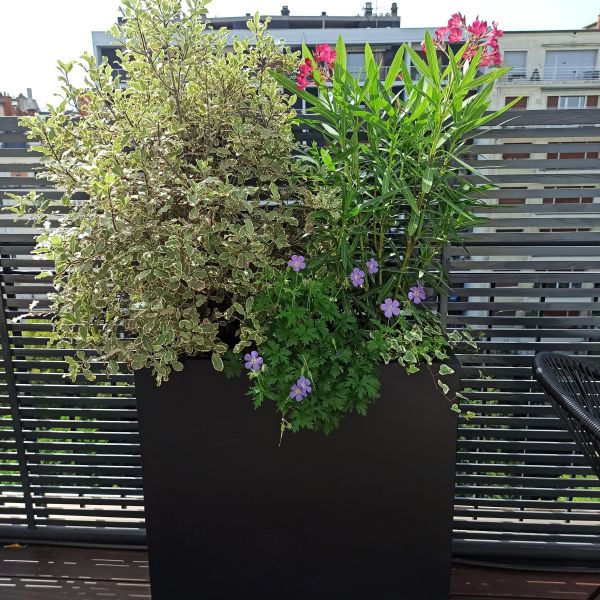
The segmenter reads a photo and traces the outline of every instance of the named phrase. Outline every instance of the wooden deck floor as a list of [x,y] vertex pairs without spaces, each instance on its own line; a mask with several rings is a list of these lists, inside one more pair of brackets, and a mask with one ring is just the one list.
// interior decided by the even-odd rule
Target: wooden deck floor
[[[114,600],[151,599],[148,580],[147,558],[145,552],[34,546],[24,547],[0,547],[0,600],[110,599]],[[600,586],[600,574],[578,573],[560,573],[548,571],[527,571],[512,569],[485,568],[458,564],[453,568],[452,600],[503,600],[507,598],[534,600],[587,600]],[[411,600],[404,598],[399,591],[398,600]]]

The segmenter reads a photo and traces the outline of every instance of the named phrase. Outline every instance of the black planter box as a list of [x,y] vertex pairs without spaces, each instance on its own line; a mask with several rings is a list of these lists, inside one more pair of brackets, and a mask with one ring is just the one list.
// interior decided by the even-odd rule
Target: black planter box
[[[457,419],[426,368],[409,377],[398,364],[383,366],[381,397],[365,416],[348,415],[339,429],[328,436],[314,432],[286,433],[279,447],[280,423],[272,403],[255,411],[247,394],[247,378],[229,379],[214,371],[208,360],[188,359],[183,371],[158,388],[146,370],[136,374],[152,596],[153,600],[211,600],[215,599],[304,600],[447,600],[449,589]],[[458,364],[455,375],[443,378],[455,391],[458,384]]]

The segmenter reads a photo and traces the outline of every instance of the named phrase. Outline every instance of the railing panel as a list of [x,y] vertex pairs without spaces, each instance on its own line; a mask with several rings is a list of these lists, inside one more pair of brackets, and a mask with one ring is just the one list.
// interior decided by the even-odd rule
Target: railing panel
[[[450,249],[454,295],[449,303],[448,327],[469,326],[479,339],[478,352],[459,356],[463,367],[463,392],[469,400],[462,406],[477,416],[461,424],[458,452],[455,522],[455,552],[466,555],[550,558],[590,558],[600,551],[600,484],[553,412],[531,372],[533,356],[539,350],[559,350],[574,354],[600,354],[600,309],[597,302],[600,295],[600,172],[595,153],[600,133],[600,110],[591,109],[562,111],[517,111],[504,115],[505,125],[484,132],[473,146],[476,165],[500,187],[487,193],[489,206],[479,212],[489,220],[470,234],[465,248]],[[501,157],[514,152],[524,153],[515,160]],[[577,138],[578,143],[557,143],[557,139]],[[536,138],[532,144],[520,143],[520,139]]]
[[[474,137],[472,162],[499,186],[482,194],[487,203],[479,213],[489,221],[469,233],[465,246],[447,249],[453,292],[447,303],[447,327],[470,327],[480,340],[477,352],[460,355],[463,371],[463,392],[469,399],[462,408],[475,412],[475,418],[461,421],[457,463],[455,550],[462,555],[585,558],[600,552],[600,486],[531,375],[532,358],[539,349],[555,349],[577,354],[600,354],[600,168],[596,154],[600,149],[600,110],[514,111]],[[13,222],[12,215],[0,214],[0,258],[4,328],[3,361],[0,377],[0,536],[28,539],[98,540],[133,543],[143,540],[143,501],[133,384],[130,376],[107,378],[99,368],[96,382],[65,380],[67,350],[45,347],[50,323],[44,312],[51,282],[35,275],[52,266],[30,257],[34,233],[26,222]],[[26,156],[29,170],[39,157],[22,149],[0,148],[0,172],[12,172]],[[6,192],[27,188],[42,189],[42,181],[11,176],[0,178],[0,201],[10,205]],[[0,133],[25,144],[24,132],[15,119],[0,118]],[[12,324],[11,319],[24,312],[36,297],[39,316]],[[44,193],[58,201],[61,192],[48,188]],[[298,130],[299,139],[312,140],[314,136]],[[515,161],[502,156],[521,152]]]

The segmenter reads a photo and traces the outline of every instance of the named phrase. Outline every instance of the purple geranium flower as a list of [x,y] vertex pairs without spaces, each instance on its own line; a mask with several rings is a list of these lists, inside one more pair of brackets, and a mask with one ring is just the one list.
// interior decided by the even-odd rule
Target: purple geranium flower
[[297,381],[296,384],[301,390],[305,396],[312,392],[312,389],[310,380],[305,377],[303,374]]
[[291,390],[289,394],[289,397],[297,401],[297,402],[301,402],[305,397],[305,395],[302,390],[298,384],[294,384],[293,386],[292,384]]
[[306,267],[305,260],[304,256],[292,255],[290,259],[287,264],[296,272],[298,272]]
[[251,370],[258,371],[263,363],[263,358],[259,355],[257,351],[252,351],[252,352],[245,354],[244,358],[245,362],[245,368]]
[[413,301],[414,304],[419,304],[426,299],[425,289],[421,283],[417,283],[417,285],[410,288],[410,290],[408,294],[408,298]]
[[378,263],[376,259],[374,258],[370,258],[366,263],[367,268],[369,274],[376,274],[378,271]]
[[364,285],[365,273],[361,270],[355,267],[349,276],[349,277],[353,285],[357,287]]
[[387,298],[384,303],[380,305],[381,310],[383,311],[385,315],[388,319],[394,316],[398,316],[400,312],[400,307],[399,309],[400,304],[398,300],[392,300],[391,298]]

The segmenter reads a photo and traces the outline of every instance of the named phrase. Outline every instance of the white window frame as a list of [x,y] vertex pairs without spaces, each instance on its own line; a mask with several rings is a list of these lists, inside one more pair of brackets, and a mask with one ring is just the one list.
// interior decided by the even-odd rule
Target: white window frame
[[513,67],[511,71],[507,74],[508,80],[521,79],[527,79],[527,72],[528,50],[506,50],[504,53],[504,64],[507,66],[512,66],[508,64],[507,57],[512,54],[513,56],[516,55],[524,56],[523,66],[517,67]]
[[[586,107],[586,102],[587,96],[583,95],[568,95],[566,96],[559,96],[557,108],[560,109],[581,109]],[[572,103],[568,102],[572,99],[578,99],[576,105],[569,105]]]

